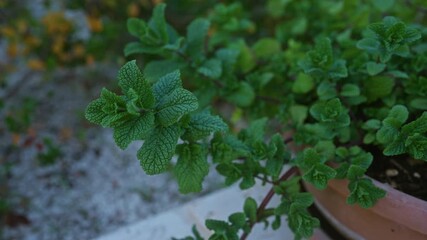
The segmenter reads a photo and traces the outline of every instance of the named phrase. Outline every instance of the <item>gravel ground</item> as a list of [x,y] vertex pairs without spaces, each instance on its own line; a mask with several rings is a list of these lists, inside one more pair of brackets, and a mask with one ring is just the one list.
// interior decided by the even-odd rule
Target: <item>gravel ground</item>
[[[28,74],[25,81],[15,83],[23,85],[12,96],[7,99],[6,106],[0,114],[1,119],[14,106],[18,106],[24,98],[29,97],[36,100],[37,104],[29,133],[23,134],[18,142],[19,148],[11,148],[12,135],[0,124],[0,162],[7,162],[12,164],[6,184],[12,213],[22,219],[4,227],[2,239],[13,240],[89,239],[117,229],[117,228],[179,205],[199,195],[180,195],[176,183],[170,173],[149,177],[143,173],[136,156],[136,152],[142,142],[134,143],[125,151],[121,151],[114,143],[110,129],[103,129],[90,124],[83,118],[83,111],[88,102],[97,96],[102,86],[115,84],[115,80],[107,80],[115,77],[117,67],[102,66],[91,70],[83,69],[59,73],[47,77],[40,74]],[[42,139],[48,137],[60,150],[61,154],[52,165],[41,166],[36,155],[46,150]],[[207,177],[203,194],[220,187],[221,178],[212,174]],[[12,81],[11,87],[15,86]]]

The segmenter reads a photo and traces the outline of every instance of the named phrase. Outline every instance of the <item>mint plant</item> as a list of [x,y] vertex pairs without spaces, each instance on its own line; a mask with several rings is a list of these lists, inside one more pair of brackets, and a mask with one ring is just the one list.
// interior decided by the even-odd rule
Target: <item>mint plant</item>
[[[325,189],[331,179],[347,179],[349,192],[347,203],[369,208],[386,195],[384,190],[376,186],[366,174],[376,162],[416,160],[424,168],[427,162],[427,92],[425,75],[427,60],[427,47],[421,36],[427,32],[424,19],[414,19],[407,13],[413,11],[410,4],[391,1],[373,1],[369,6],[358,0],[336,3],[332,1],[283,1],[271,0],[255,6],[263,8],[263,12],[246,11],[241,4],[217,4],[207,17],[193,19],[183,35],[165,20],[165,4],[157,4],[149,21],[130,17],[127,23],[128,32],[137,39],[125,46],[124,53],[126,57],[143,56],[142,72],[134,59],[119,70],[118,83],[121,89],[120,95],[103,88],[99,98],[90,103],[86,110],[86,118],[91,122],[114,129],[114,139],[120,148],[124,149],[134,140],[145,140],[136,154],[146,175],[159,174],[169,170],[176,176],[181,193],[200,192],[210,164],[215,164],[217,172],[223,176],[226,186],[238,182],[240,189],[252,188],[259,181],[272,187],[261,203],[247,197],[241,211],[231,214],[227,220],[206,219],[206,227],[213,232],[209,239],[246,239],[255,223],[264,223],[274,229],[280,228],[284,215],[296,239],[308,238],[321,223],[307,211],[313,203],[313,196],[300,188],[300,181],[304,181],[321,190]],[[274,194],[282,197],[279,206],[267,206]],[[203,239],[194,227],[194,235],[182,239]],[[418,21],[416,25],[406,25],[400,18],[410,21]],[[427,194],[414,196],[427,200]],[[177,156],[177,163],[171,163],[172,156]],[[384,11],[396,15],[383,17]],[[243,128],[237,125],[238,121],[246,123]],[[336,21],[349,18],[349,22]]]

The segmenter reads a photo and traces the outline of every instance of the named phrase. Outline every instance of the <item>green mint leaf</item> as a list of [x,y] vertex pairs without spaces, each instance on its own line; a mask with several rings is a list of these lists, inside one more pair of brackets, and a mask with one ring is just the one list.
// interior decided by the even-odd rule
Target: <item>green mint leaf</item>
[[410,43],[415,41],[421,38],[422,36],[420,32],[416,29],[410,28],[406,28],[406,30],[404,34],[403,33],[404,42],[406,43]]
[[182,88],[177,88],[171,92],[167,95],[162,97],[157,107],[156,108],[157,112],[156,117],[159,121],[161,125],[165,126],[169,126],[177,122],[179,118],[186,114],[196,110],[198,107],[198,103],[197,99],[194,94]]
[[398,137],[388,144],[387,144],[385,149],[383,150],[383,154],[387,156],[392,156],[401,154],[405,153],[406,150],[405,145],[405,140],[400,134]]
[[129,33],[134,36],[140,38],[144,36],[147,30],[147,26],[145,22],[145,21],[135,18],[129,18],[127,21],[127,28]]
[[308,207],[312,205],[314,201],[313,195],[310,193],[304,192],[299,193],[295,194],[292,198],[293,203],[295,203],[299,205],[299,206]]
[[124,49],[124,55],[127,57],[133,54],[141,54],[145,53],[152,54],[156,54],[160,52],[161,50],[162,49],[158,47],[148,46],[145,44],[141,42],[133,42],[126,44],[126,45]]
[[340,92],[342,96],[347,97],[352,97],[359,96],[360,94],[360,89],[358,85],[354,84],[344,84]]
[[139,97],[140,105],[145,108],[149,108],[153,107],[154,103],[154,98],[153,93],[150,86],[146,80],[145,80],[143,75],[136,64],[135,59],[125,64],[119,71],[118,77],[119,81],[119,85],[125,95],[127,94],[130,89],[132,89],[136,92]]
[[[101,125],[101,123],[109,114],[104,112],[103,110],[102,110],[106,103],[106,100],[101,98],[100,98],[90,102],[85,111],[85,118],[89,121],[93,123]],[[104,125],[107,126],[108,124]]]
[[203,112],[192,115],[189,123],[185,133],[183,137],[184,139],[188,139],[194,141],[204,138],[210,135],[211,133],[221,131],[225,131],[228,129],[228,125],[218,116],[212,116],[208,111],[203,111]]
[[375,7],[382,12],[386,12],[386,11],[391,9],[395,3],[395,0],[373,0],[372,2]]
[[268,158],[266,162],[266,166],[265,166],[267,173],[276,178],[279,176],[281,171],[283,167],[284,162],[290,160],[290,155],[286,150],[285,144],[282,136],[278,133],[274,134],[271,139],[268,147],[269,151]]
[[233,103],[240,107],[247,107],[251,105],[255,99],[255,92],[253,88],[249,83],[245,82],[240,82],[236,89],[227,96],[226,95],[226,99],[232,103]]
[[427,110],[427,98],[416,98],[412,100],[411,100],[409,104],[411,107],[416,109],[423,110]]
[[244,141],[248,143],[263,142],[264,140],[265,128],[268,120],[266,117],[262,117],[264,118],[257,119],[251,122],[247,129],[243,130],[242,134],[243,134]]
[[252,48],[254,55],[258,58],[269,58],[273,55],[277,53],[281,52],[281,45],[279,41],[273,38],[262,38],[255,43]]
[[381,143],[385,143],[393,141],[396,137],[400,134],[399,129],[402,123],[398,120],[394,118],[388,117],[382,121],[382,127],[377,131],[376,136],[377,140]]
[[395,84],[395,82],[392,78],[384,76],[374,76],[376,77],[369,78],[364,81],[364,86],[365,94],[368,99],[368,101],[374,101],[381,98],[388,96],[392,91]]
[[147,133],[153,129],[154,125],[154,114],[151,112],[147,112],[137,116],[133,116],[123,121],[120,121],[119,125],[114,127],[114,139],[116,143],[121,149],[125,149],[132,141],[136,140],[140,140],[147,135]]
[[378,74],[382,72],[386,68],[386,64],[383,63],[369,62],[367,64],[367,71],[369,75],[373,76]]
[[342,106],[341,101],[337,98],[335,98],[327,101],[321,101],[313,105],[310,109],[310,114],[317,120],[322,123],[328,123],[335,127],[342,127],[350,125],[350,119],[348,115],[344,110]]
[[413,135],[408,137],[405,142],[405,146],[407,147],[408,151],[412,157],[413,156],[416,159],[421,159],[427,161],[427,137],[424,136],[418,133],[416,133]]
[[246,198],[243,209],[245,214],[249,219],[252,222],[250,223],[255,223],[257,220],[257,204],[255,200],[253,198],[249,197],[247,198]]
[[156,32],[158,36],[163,42],[163,43],[167,43],[169,41],[169,37],[167,31],[167,24],[165,18],[164,11],[165,13],[166,4],[161,4],[155,5],[157,6],[153,9],[153,13],[152,17],[149,22],[149,26]]
[[322,190],[326,188],[329,180],[335,177],[336,173],[336,171],[332,168],[323,164],[318,164],[314,165],[310,170],[304,173],[303,178],[306,181],[312,184],[317,188]]
[[181,129],[176,125],[173,125],[168,127],[159,127],[154,129],[151,133],[145,140],[143,145],[138,152],[137,156],[141,163],[141,165],[144,170],[148,175],[152,175],[157,174],[164,172],[167,168],[168,164],[175,152],[176,145],[179,137],[181,133]]
[[395,105],[390,111],[387,116],[393,118],[397,120],[402,124],[406,122],[408,118],[409,114],[409,113],[406,107],[402,105]]
[[228,219],[231,224],[237,228],[242,228],[247,224],[246,219],[246,215],[242,212],[238,212],[230,215]]
[[209,237],[209,240],[238,240],[239,238],[237,234],[237,229],[230,226],[227,222],[218,220],[208,219],[205,222],[206,227],[210,230],[214,231],[213,235]]
[[337,96],[336,85],[332,83],[326,81],[322,81],[317,87],[316,92],[319,97],[319,99],[324,100],[328,100],[333,98]]
[[202,146],[198,144],[192,144],[188,145],[183,145],[176,165],[174,169],[174,172],[178,182],[179,188],[180,193],[200,192],[202,189],[202,184],[204,177],[208,174],[209,170],[209,165],[207,161],[207,153],[206,149]]
[[144,73],[146,78],[149,82],[153,83],[157,82],[160,78],[166,75],[182,68],[186,66],[186,63],[182,61],[167,59],[169,60],[165,60],[151,61],[146,65],[144,69]]
[[402,127],[402,133],[406,134],[407,135],[411,135],[417,133],[423,133],[427,132],[427,112],[424,112],[421,117],[407,124]]
[[180,77],[180,73],[179,71],[175,71],[161,77],[154,85],[153,87],[153,91],[156,101],[159,102],[162,98],[163,97],[170,94],[173,90],[180,88],[182,88],[182,82]]
[[194,57],[202,53],[204,48],[205,40],[208,34],[208,31],[210,26],[210,22],[205,19],[199,18],[192,21],[187,28],[187,46],[186,51],[188,55]]
[[375,203],[386,195],[385,191],[375,186],[370,179],[362,178],[364,179],[359,179],[351,180],[348,187],[350,192],[350,196],[346,199],[348,204],[354,204],[356,203],[363,208],[369,208],[375,205]]
[[292,204],[290,208],[289,214],[288,217],[288,224],[290,228],[295,234],[295,238],[299,239],[302,238],[308,238],[312,236],[315,228],[319,227],[320,223],[318,219],[313,217],[308,213],[306,209],[297,204]]
[[220,60],[216,59],[210,59],[206,61],[196,70],[199,72],[199,73],[205,76],[210,78],[215,79],[219,78],[222,74],[222,63]]
[[298,125],[303,124],[308,115],[308,107],[303,105],[292,105],[289,110],[291,115],[292,121]]
[[294,83],[293,82],[292,91],[295,93],[299,93],[303,94],[308,92],[312,90],[314,87],[314,82],[313,78],[309,75],[301,73],[297,75],[297,77]]
[[365,38],[357,42],[357,47],[360,49],[364,50],[369,53],[374,54],[378,53],[380,48],[381,44],[378,40],[371,38]]

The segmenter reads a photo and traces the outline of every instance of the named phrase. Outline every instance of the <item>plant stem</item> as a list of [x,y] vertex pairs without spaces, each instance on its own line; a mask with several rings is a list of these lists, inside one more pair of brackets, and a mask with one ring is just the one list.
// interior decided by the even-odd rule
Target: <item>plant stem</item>
[[[273,185],[267,194],[262,201],[257,210],[257,220],[258,222],[259,218],[274,195],[275,194],[274,190],[274,186]],[[273,183],[276,185],[281,182],[288,179],[289,178],[297,172],[297,168],[295,166],[293,167],[292,167],[281,176],[280,179]],[[248,232],[244,232],[241,237],[240,240],[246,240],[246,239],[251,231],[256,222],[254,222],[250,224],[250,229]]]

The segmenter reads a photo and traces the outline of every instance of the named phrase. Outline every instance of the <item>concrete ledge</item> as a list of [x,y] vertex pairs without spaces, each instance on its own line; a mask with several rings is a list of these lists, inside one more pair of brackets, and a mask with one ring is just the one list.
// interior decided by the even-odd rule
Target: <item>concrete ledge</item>
[[[250,196],[257,200],[259,205],[265,195],[270,190],[270,185],[262,186],[258,184],[253,188],[243,192],[235,185],[195,200],[180,207],[130,225],[121,228],[109,234],[97,238],[94,240],[169,240],[173,237],[179,238],[191,235],[191,229],[194,224],[206,240],[210,236],[210,231],[204,227],[204,220],[208,218],[226,220],[231,213],[239,211],[243,211],[243,204],[246,197]],[[265,230],[263,224],[257,224],[248,238],[250,240],[256,240],[293,239],[294,235],[287,226],[285,219],[282,219],[282,226],[278,231],[273,231],[271,227]],[[280,199],[276,197],[269,203],[273,206],[277,205]]]

